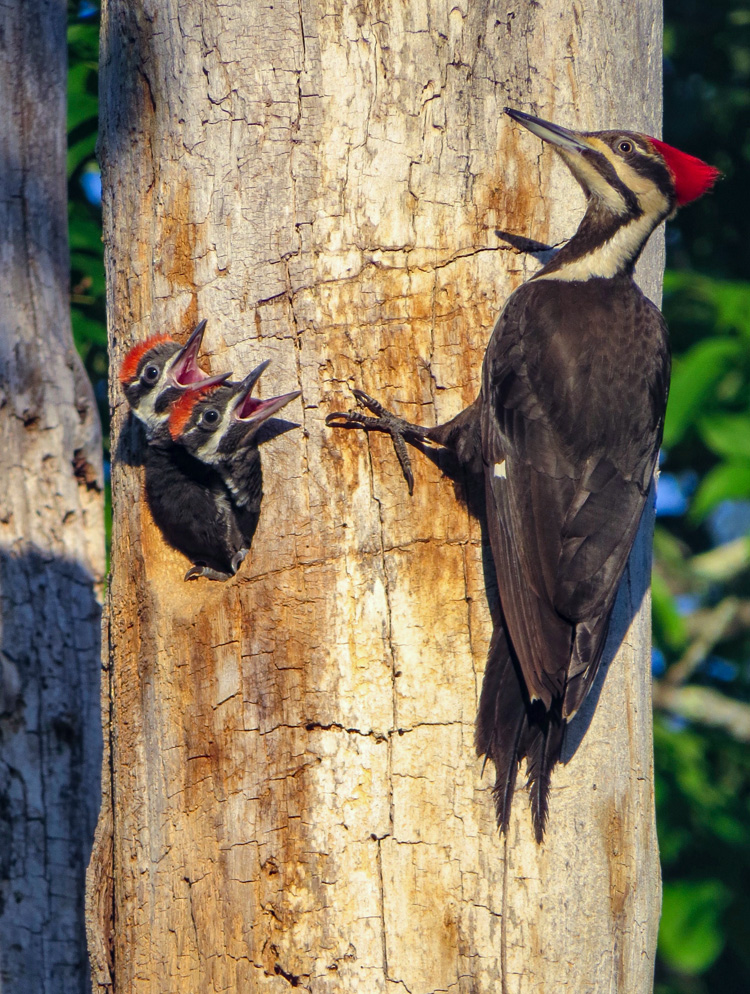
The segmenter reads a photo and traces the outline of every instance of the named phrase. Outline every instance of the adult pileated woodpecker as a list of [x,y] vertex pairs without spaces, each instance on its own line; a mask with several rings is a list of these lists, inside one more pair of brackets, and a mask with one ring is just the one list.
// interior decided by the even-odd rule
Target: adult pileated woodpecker
[[481,391],[476,401],[448,423],[428,429],[403,421],[358,390],[354,395],[376,418],[353,412],[328,415],[331,426],[384,431],[392,435],[411,492],[413,483],[405,441],[430,441],[452,448],[465,468],[483,473],[488,524],[504,619],[493,633],[477,717],[476,750],[492,760],[497,774],[494,789],[498,825],[506,831],[519,761],[526,758],[536,839],[542,841],[547,815],[550,771],[560,756],[565,727],[585,698],[598,670],[617,590],[647,499],[662,434],[671,361],[665,323],[658,309],[643,295],[633,280],[634,265],[653,229],[680,206],[701,196],[717,178],[718,170],[655,139],[630,132],[577,133],[508,108],[509,116],[554,147],[583,189],[588,205],[577,232],[548,264],[512,294],[496,324],[484,358]]
[[119,378],[127,400],[133,412],[145,426],[148,440],[151,444],[168,443],[168,435],[166,428],[170,405],[189,386],[199,383],[209,384],[223,382],[230,374],[210,376],[202,371],[196,362],[207,323],[205,319],[199,323],[183,347],[165,334],[154,335],[130,349],[122,362]]
[[[300,395],[299,390],[266,400],[258,400],[251,396],[252,388],[270,362],[266,361],[254,369],[241,383],[228,383],[222,386],[204,383],[187,390],[171,408],[168,425],[171,438],[196,459],[219,474],[229,494],[228,506],[217,508],[216,519],[228,522],[226,546],[234,573],[247,553],[258,521],[262,498],[262,471],[257,439],[257,431],[269,417]],[[193,576],[202,575],[221,580],[209,567],[201,571],[190,571]],[[239,538],[233,527],[235,523],[239,531]]]

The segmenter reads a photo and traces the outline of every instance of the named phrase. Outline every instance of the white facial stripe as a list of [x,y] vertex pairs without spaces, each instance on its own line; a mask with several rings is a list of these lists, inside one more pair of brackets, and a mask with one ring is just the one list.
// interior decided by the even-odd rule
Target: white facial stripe
[[[142,396],[139,402],[138,409],[138,417],[144,420],[150,419],[155,416],[155,402],[158,396],[158,390],[155,389]],[[168,417],[169,411],[168,408],[160,416],[163,421]]]
[[558,269],[532,278],[542,280],[584,281],[593,278],[611,278],[622,272],[625,266],[633,257],[655,226],[656,221],[653,215],[643,214],[638,218],[619,228],[612,237],[594,250],[581,258],[572,260]]
[[663,215],[668,209],[669,205],[666,197],[652,180],[638,172],[618,156],[614,155],[610,158],[613,167],[624,184],[636,194],[640,206],[644,213],[652,215]]
[[155,410],[156,403],[163,391],[169,387],[169,384],[163,376],[141,397],[138,407],[138,417],[145,421],[149,421],[166,424],[168,420],[170,411],[169,406],[166,407],[157,414]]
[[[628,208],[622,193],[611,186],[594,165],[580,155],[568,154],[562,150],[561,155],[575,176],[586,185],[592,195],[601,200],[613,213],[621,215],[627,212]],[[609,159],[604,150],[611,151],[601,141],[591,139],[592,145],[600,146],[595,149],[601,152]]]
[[[218,427],[211,433],[205,433],[199,428],[194,429],[199,433],[198,437],[201,439],[202,443],[199,451],[201,460],[209,464],[213,464],[221,460],[221,456],[218,450],[223,436],[228,429],[233,419],[233,406],[231,400],[226,406],[222,417]],[[203,411],[210,409],[208,405]]]

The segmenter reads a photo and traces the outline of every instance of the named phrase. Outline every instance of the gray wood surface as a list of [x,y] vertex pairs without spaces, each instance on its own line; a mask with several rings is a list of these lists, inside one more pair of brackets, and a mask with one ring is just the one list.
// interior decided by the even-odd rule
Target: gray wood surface
[[101,434],[93,392],[73,346],[69,313],[70,280],[67,233],[66,136],[66,5],[60,0],[30,0],[0,6],[0,330],[0,775],[0,988],[7,994],[72,994],[90,989],[84,926],[84,877],[99,803],[101,750],[99,699],[101,588],[104,569]]

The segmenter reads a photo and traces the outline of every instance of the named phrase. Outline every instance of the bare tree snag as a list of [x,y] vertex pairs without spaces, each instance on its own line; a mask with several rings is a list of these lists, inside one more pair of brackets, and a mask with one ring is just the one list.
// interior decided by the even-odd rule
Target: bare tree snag
[[69,317],[66,162],[66,5],[58,0],[31,0],[23,4],[4,4],[0,10],[0,102],[4,110],[0,138],[0,255],[3,278],[0,292],[0,633],[0,984],[3,991],[66,994],[86,991],[89,985],[84,924],[84,875],[97,814],[101,742],[99,714],[100,586],[104,571],[101,434],[92,388],[74,348]]
[[[474,717],[490,632],[487,550],[462,494],[429,460],[415,456],[416,488],[411,500],[388,439],[327,431],[324,416],[349,404],[356,384],[422,425],[446,420],[474,399],[490,329],[509,292],[537,267],[501,233],[556,243],[575,231],[584,202],[562,163],[502,115],[506,103],[573,127],[660,130],[661,9],[658,3],[526,3],[312,0],[207,5],[107,0],[103,29],[102,106],[109,305],[114,356],[157,329],[183,339],[198,318],[207,317],[208,369],[242,372],[270,357],[260,396],[300,388],[303,397],[284,411],[302,426],[263,446],[265,501],[251,557],[227,584],[181,582],[188,563],[165,545],[149,518],[122,396],[113,390],[120,458],[116,472],[111,631],[115,990],[121,992],[205,991],[434,992],[650,991],[660,899],[652,782],[648,597],[650,521],[645,523],[625,581],[614,627],[624,644],[595,689],[598,707],[576,754],[553,777],[549,833],[537,847],[521,779],[508,840],[496,833],[490,784],[473,752]],[[661,278],[658,247],[643,271],[652,294]]]

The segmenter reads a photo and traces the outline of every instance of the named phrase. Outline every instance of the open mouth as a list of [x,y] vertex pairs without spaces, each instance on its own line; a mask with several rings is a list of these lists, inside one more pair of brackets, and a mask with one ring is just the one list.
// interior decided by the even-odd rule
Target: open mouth
[[[183,347],[177,354],[170,370],[170,377],[174,385],[183,388],[198,383],[207,384],[207,380],[214,382],[224,382],[208,375],[198,366],[197,360],[207,322],[205,318],[196,327]],[[222,378],[226,379],[223,373]]]
[[266,360],[253,370],[244,380],[238,401],[234,409],[234,418],[246,423],[253,422],[261,422],[269,417],[300,395],[301,391],[296,391],[265,400],[261,400],[251,397],[253,387],[269,364],[270,360]]

